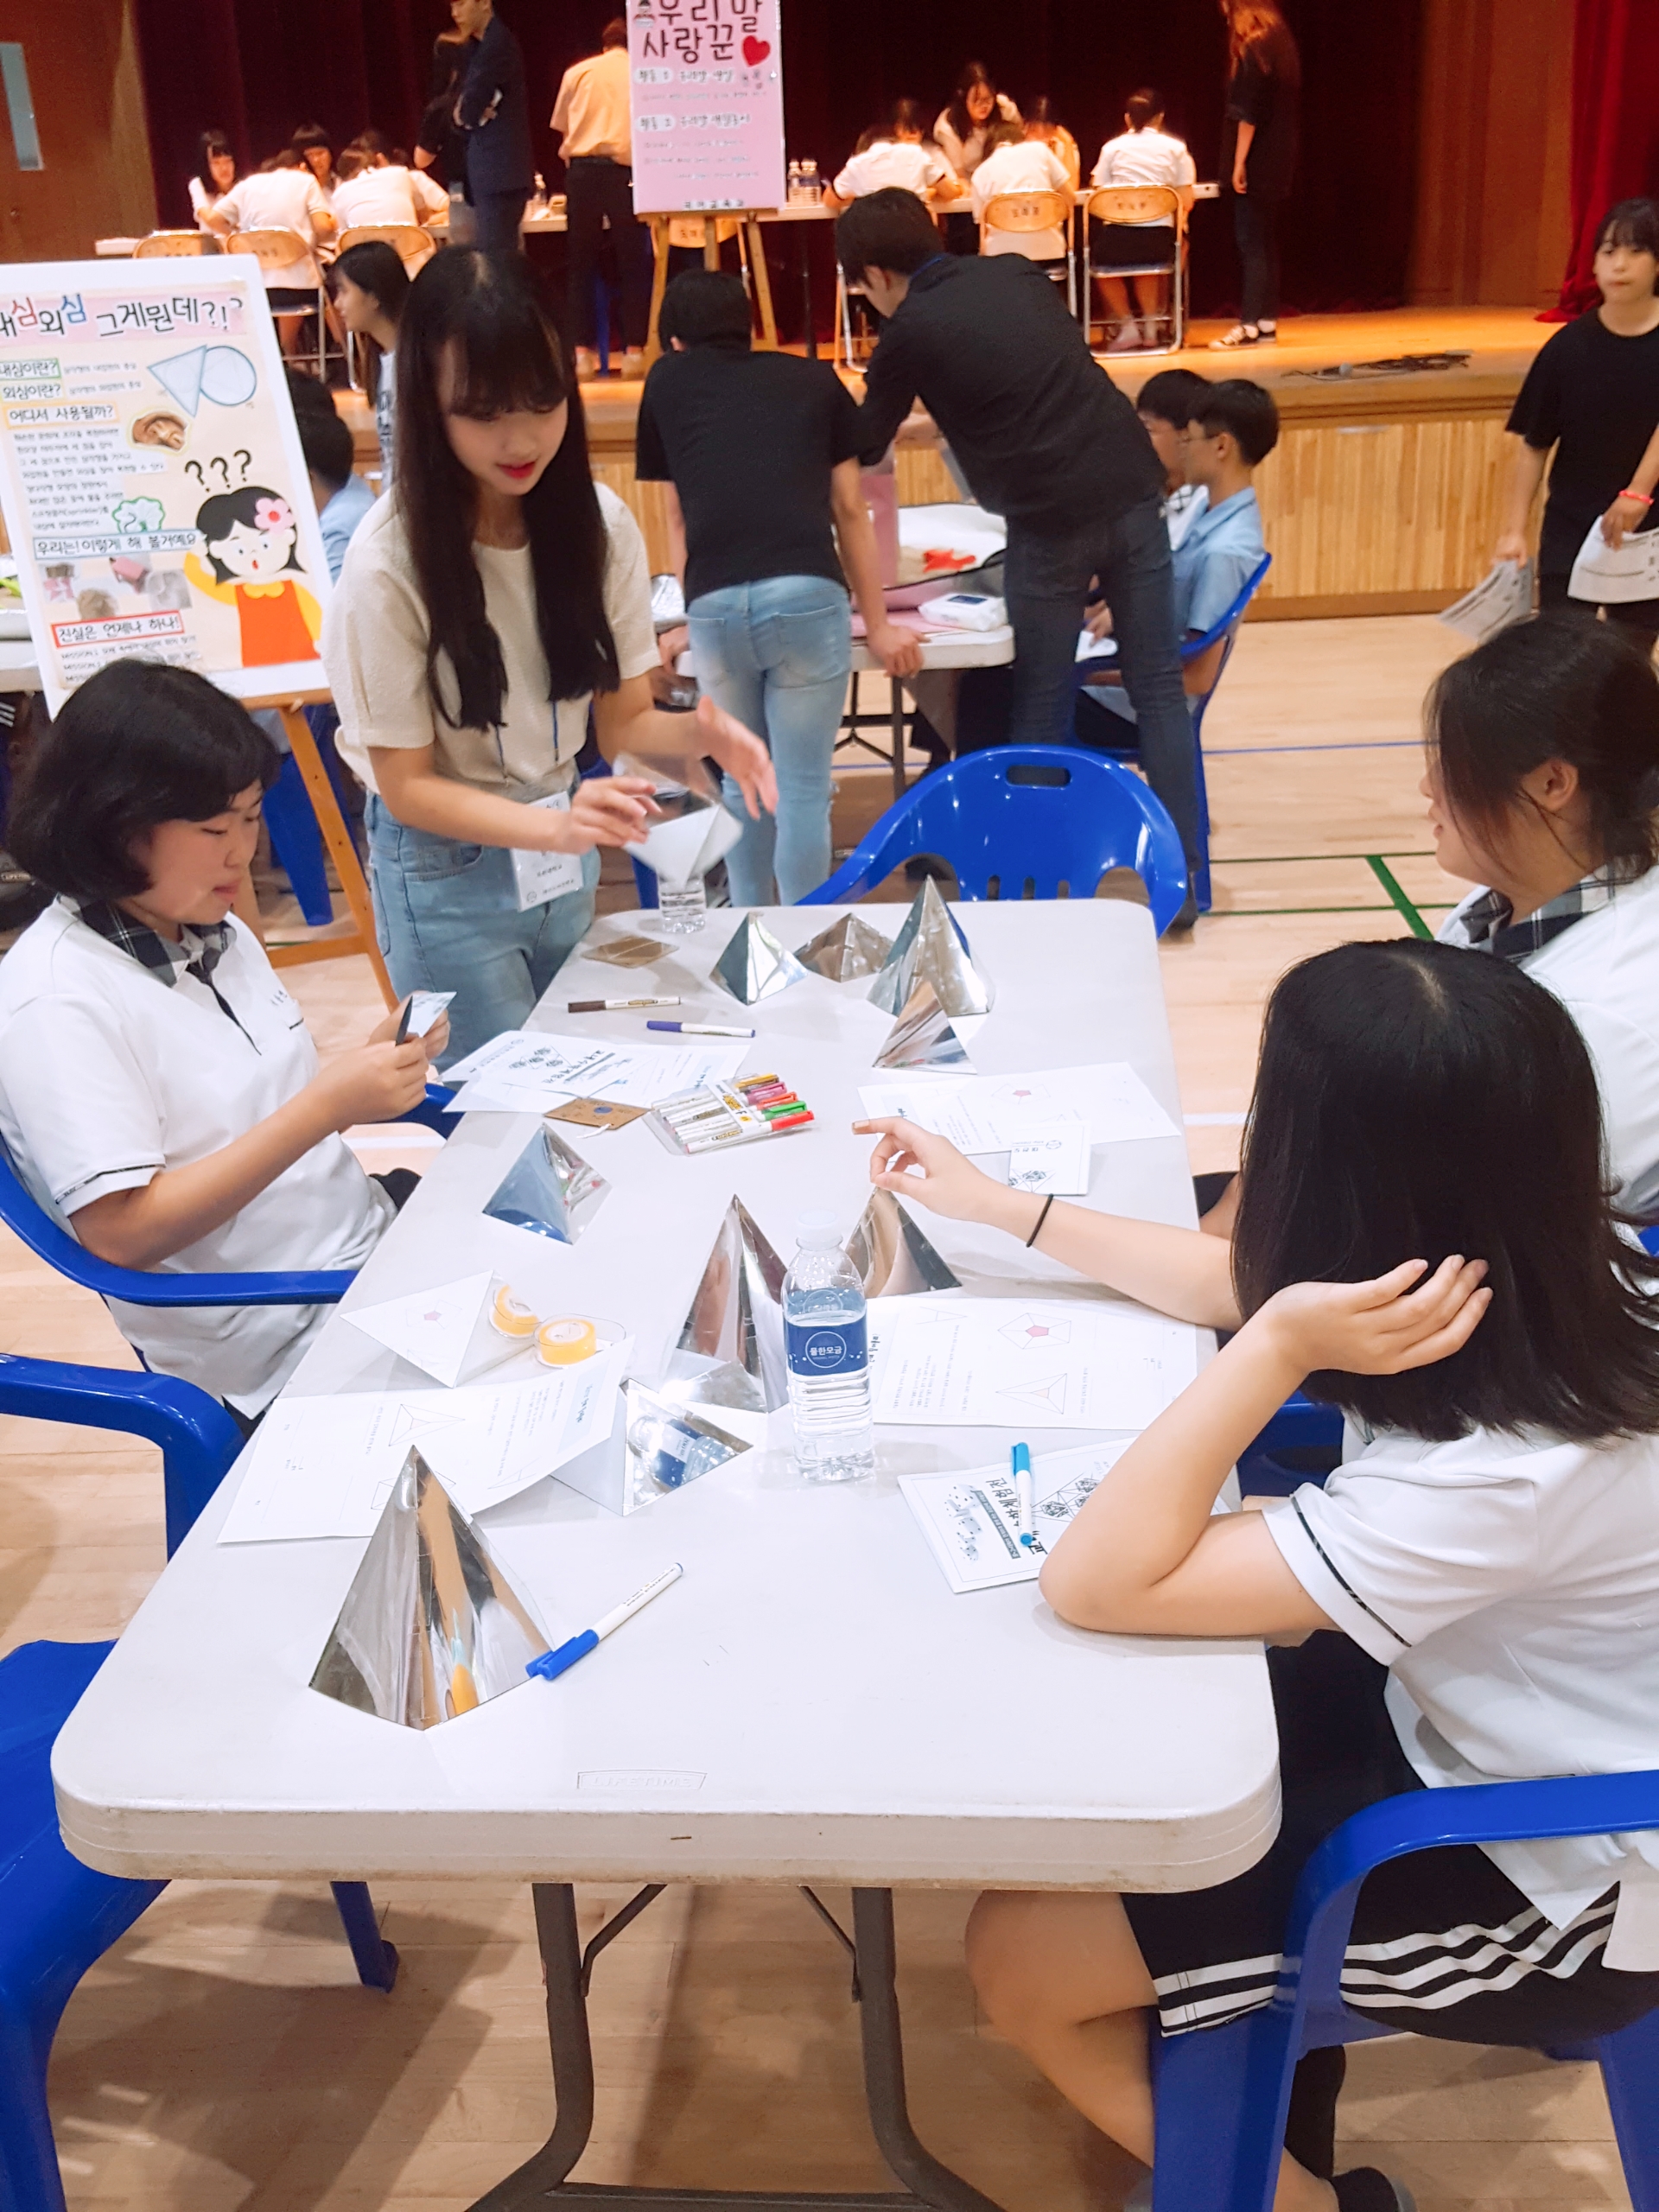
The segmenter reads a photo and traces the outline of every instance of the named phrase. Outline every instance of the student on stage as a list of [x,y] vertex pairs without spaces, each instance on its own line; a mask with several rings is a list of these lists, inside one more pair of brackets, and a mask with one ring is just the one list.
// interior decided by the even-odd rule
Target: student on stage
[[[15,801],[7,842],[31,875],[59,894],[0,963],[0,1130],[32,1195],[91,1252],[125,1268],[219,1273],[357,1268],[366,1258],[416,1179],[367,1178],[339,1134],[356,1123],[396,1118],[423,1098],[429,1055],[444,1048],[447,1023],[395,1046],[396,1014],[322,1070],[301,1014],[251,931],[231,912],[257,846],[263,794],[277,774],[279,754],[238,703],[193,671],[127,659],[93,674],[69,697],[35,752]],[[115,1321],[151,1369],[197,1382],[249,1426],[274,1396],[332,1309],[327,1306],[169,1309],[111,1303]]]
[[316,181],[326,198],[330,200],[338,179],[332,149],[332,137],[320,124],[313,123],[297,127],[289,143],[291,148]]
[[[1168,316],[1169,278],[1163,276],[1117,276],[1109,273],[1111,267],[1173,261],[1177,226],[1168,222],[1106,223],[1090,219],[1090,263],[1119,327],[1107,351],[1128,351],[1158,342],[1158,324]],[[1125,133],[1103,144],[1090,180],[1096,188],[1163,187],[1178,192],[1189,210],[1197,169],[1185,142],[1164,132],[1163,100],[1156,91],[1143,87],[1130,97],[1124,113]]]
[[[970,186],[972,213],[982,226],[989,203],[1001,194],[1039,192],[1068,193],[1069,182],[1064,163],[1046,143],[1028,133],[1025,124],[998,121],[989,130],[986,156],[974,171]],[[1067,227],[1058,226],[1042,231],[1021,232],[982,229],[981,251],[987,255],[1019,253],[1040,264],[1049,264],[1063,274],[1067,248]]]
[[[1605,1198],[1594,1069],[1567,1009],[1515,965],[1408,938],[1343,945],[1293,968],[1268,1003],[1232,1243],[1007,1189],[911,1122],[879,1122],[872,1182],[949,1217],[983,1223],[1162,1313],[1236,1334],[1108,1471],[1043,1566],[1041,1593],[1072,1629],[1158,1637],[1268,1637],[1281,1751],[1283,1821],[1266,1857],[1221,1886],[1187,1895],[986,1893],[969,1923],[968,1964],[987,2015],[1092,2123],[1149,2164],[1155,2149],[1147,2032],[1201,2033],[1270,2001],[1294,1881],[1320,1839],[1363,1806],[1420,1788],[1649,1767],[1659,1692],[1659,1265],[1627,1243]],[[1382,2028],[1538,2049],[1610,2034],[1659,2005],[1659,1842],[1646,1835],[1446,1848],[1371,1873],[1361,1889],[1344,1972],[1344,1999]],[[1211,1516],[1234,1462],[1299,1388],[1347,1414],[1343,1463],[1325,1487]],[[1409,2200],[1375,2168],[1332,2175],[1338,2060],[1305,2069],[1278,2186],[1278,2212],[1400,2212]]]
[[[1012,98],[999,91],[983,64],[975,61],[965,65],[954,96],[935,121],[932,136],[963,185],[970,183],[974,172],[989,150],[990,130],[998,120],[1017,124],[1022,119]],[[955,254],[975,254],[978,249],[976,229],[971,218],[964,213],[948,213],[944,219],[947,249]]]
[[1075,192],[1078,188],[1081,171],[1081,158],[1077,143],[1071,131],[1053,117],[1053,102],[1047,94],[1038,94],[1026,103],[1024,112],[1027,136],[1046,145],[1060,162],[1066,173],[1069,188]]
[[232,188],[238,178],[234,151],[224,132],[214,130],[202,133],[198,173],[190,179],[188,188],[192,213],[200,228],[207,227],[202,218]]
[[403,263],[392,247],[384,240],[366,240],[347,248],[333,264],[329,275],[334,303],[344,328],[368,342],[367,378],[373,393],[377,437],[380,451],[382,490],[390,490],[395,462],[396,349],[399,324],[410,281]]
[[335,221],[321,184],[298,150],[291,147],[234,185],[211,207],[202,208],[199,224],[225,239],[239,233],[275,228],[292,232],[301,245],[300,257],[290,264],[264,267],[262,275],[283,353],[291,356],[297,350],[301,325],[307,315],[318,312],[318,270],[311,249],[334,238]]
[[356,227],[423,227],[448,214],[448,194],[418,169],[391,161],[385,142],[378,131],[365,131],[342,155],[330,202],[341,235]]
[[594,279],[607,228],[620,279],[619,311],[626,349],[621,372],[627,378],[644,378],[653,272],[651,231],[635,214],[632,194],[632,119],[626,22],[620,15],[605,25],[600,53],[570,65],[562,79],[549,126],[561,136],[561,156],[566,170],[567,267],[566,318],[575,336],[576,378],[589,381],[599,374]]
[[1280,294],[1279,219],[1291,190],[1299,152],[1301,63],[1295,39],[1275,0],[1221,0],[1228,29],[1230,73],[1223,149],[1223,175],[1230,180],[1242,272],[1241,319],[1211,346],[1223,350],[1276,341]]
[[[1498,560],[1526,560],[1528,517],[1553,449],[1538,559],[1540,604],[1594,619],[1597,606],[1568,596],[1570,572],[1592,524],[1602,516],[1606,537],[1653,526],[1653,491],[1659,467],[1659,203],[1644,198],[1619,202],[1603,220],[1593,264],[1601,304],[1554,333],[1534,359],[1506,425],[1515,444],[1503,526],[1496,550]],[[1632,630],[1649,651],[1659,635],[1659,599],[1607,603],[1606,618]]]
[[454,123],[466,137],[467,194],[473,212],[476,245],[486,251],[506,253],[521,250],[520,227],[534,177],[524,53],[520,43],[489,0],[449,0],[455,30],[474,42],[454,108]]
[[943,204],[964,196],[969,190],[938,144],[928,134],[920,103],[903,98],[895,103],[889,120],[882,129],[866,134],[825,194],[825,204],[838,211],[864,194],[889,188],[907,188],[931,204]]
[[398,337],[398,476],[355,537],[327,614],[322,652],[340,719],[340,751],[367,787],[371,877],[382,944],[397,988],[453,989],[453,1047],[457,1057],[524,1021],[593,920],[600,845],[621,848],[644,831],[650,786],[639,777],[576,778],[591,710],[602,752],[711,756],[735,779],[751,815],[777,804],[774,775],[762,743],[705,698],[695,716],[657,712],[647,677],[658,663],[643,537],[621,499],[591,478],[580,398],[524,258],[452,247],[429,262],[410,288]]

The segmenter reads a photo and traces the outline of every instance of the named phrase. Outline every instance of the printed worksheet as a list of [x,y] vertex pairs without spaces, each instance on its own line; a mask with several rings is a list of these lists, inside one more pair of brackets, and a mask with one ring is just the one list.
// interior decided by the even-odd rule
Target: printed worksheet
[[741,1041],[671,1047],[613,1044],[601,1039],[520,1031],[499,1036],[447,1071],[446,1080],[461,1085],[447,1111],[541,1111],[577,1097],[596,1097],[647,1109],[660,1099],[734,1075],[750,1048]]
[[1069,1121],[1086,1122],[1091,1144],[1175,1135],[1176,1127],[1132,1067],[1123,1062],[1009,1075],[909,1080],[860,1086],[860,1097],[867,1117],[903,1116],[947,1139],[965,1154],[1003,1152],[1033,1126]]
[[876,1331],[880,1349],[874,1417],[878,1423],[1039,1428],[1141,1429],[1154,1420],[1197,1374],[1195,1331],[1186,1325],[1127,1303],[918,1296],[882,1301]]
[[956,1473],[900,1478],[899,1487],[953,1591],[959,1593],[1036,1580],[1049,1550],[1130,1440],[1033,1458],[1034,1543],[1027,1548],[1020,1541],[1016,1483],[1007,1463]]

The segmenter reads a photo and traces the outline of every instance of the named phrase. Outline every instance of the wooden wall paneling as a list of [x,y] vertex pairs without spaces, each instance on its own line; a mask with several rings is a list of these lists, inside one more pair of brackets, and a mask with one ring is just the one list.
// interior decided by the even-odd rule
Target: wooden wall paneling
[[97,236],[143,233],[156,226],[156,208],[131,0],[82,0],[73,10],[0,0],[0,39],[22,44],[45,167],[38,171],[19,171],[8,119],[0,107],[0,256],[10,260],[90,258]]

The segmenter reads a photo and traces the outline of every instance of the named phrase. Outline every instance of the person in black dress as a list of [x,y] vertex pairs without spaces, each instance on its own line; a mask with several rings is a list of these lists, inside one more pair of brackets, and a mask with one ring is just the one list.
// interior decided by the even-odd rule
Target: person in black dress
[[1300,59],[1294,38],[1274,0],[1219,0],[1229,30],[1230,76],[1222,152],[1222,173],[1230,180],[1242,270],[1241,320],[1212,345],[1224,350],[1275,340],[1280,287],[1279,213],[1291,190],[1300,139]]
[[[1541,603],[1595,615],[1595,605],[1567,595],[1571,570],[1586,534],[1599,516],[1608,543],[1651,525],[1657,512],[1652,501],[1659,452],[1649,461],[1647,450],[1659,431],[1659,206],[1650,200],[1630,200],[1615,205],[1603,222],[1593,264],[1601,303],[1554,334],[1534,359],[1506,426],[1515,449],[1503,528],[1495,552],[1500,562],[1526,560],[1528,517],[1553,448],[1538,559]],[[1649,649],[1659,632],[1659,598],[1608,604],[1605,613],[1638,633]]]

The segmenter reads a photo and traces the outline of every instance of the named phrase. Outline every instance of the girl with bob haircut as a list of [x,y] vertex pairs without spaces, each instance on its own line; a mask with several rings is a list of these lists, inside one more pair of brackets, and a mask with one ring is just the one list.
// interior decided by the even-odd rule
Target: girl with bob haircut
[[339,749],[367,787],[371,873],[381,943],[397,989],[453,989],[453,1047],[459,1056],[523,1022],[593,921],[600,845],[622,847],[643,835],[652,784],[639,775],[577,780],[590,708],[602,753],[714,757],[735,781],[753,817],[777,804],[770,760],[760,741],[705,698],[694,716],[664,715],[652,706],[648,675],[658,664],[643,538],[621,499],[591,477],[580,397],[523,258],[453,247],[430,260],[410,285],[397,337],[396,483],[354,537],[325,622],[321,651],[340,716]]
[[[242,707],[194,672],[136,659],[110,664],[73,693],[35,751],[14,801],[8,842],[30,874],[57,894],[0,963],[0,1134],[35,1198],[90,1252],[128,1269],[220,1273],[360,1268],[416,1179],[369,1179],[340,1135],[355,1122],[395,1119],[423,1098],[429,1054],[445,1044],[445,1023],[397,1046],[396,1014],[323,1070],[302,1020],[253,932],[231,912],[257,846],[262,801],[281,764],[276,750]],[[207,1389],[248,1427],[287,1380],[329,1308],[313,1306],[160,1310],[111,1300],[112,1316],[147,1365]]]
[[[906,1122],[880,1122],[871,1181],[946,1216],[993,1224],[1096,1281],[1179,1319],[1236,1333],[1109,1471],[1043,1566],[1042,1595],[1074,1629],[1121,1634],[1268,1637],[1278,1726],[1285,1808],[1278,1841],[1247,1873],[1194,1896],[985,1894],[968,1933],[969,1967],[989,2017],[1093,2122],[1148,2164],[1154,2153],[1147,2016],[1168,2036],[1222,2024],[1270,2000],[1294,1880],[1316,1842],[1362,1806],[1418,1787],[1649,1767],[1659,1693],[1659,1267],[1628,1240],[1605,1196],[1594,1069],[1566,1007],[1511,963],[1411,939],[1343,945],[1291,969],[1268,1003],[1232,1240],[1099,1213],[995,1185],[942,1140]],[[1446,1848],[1371,1874],[1362,1890],[1344,1974],[1344,1999],[1390,2029],[1530,2047],[1609,2033],[1659,2005],[1658,1848],[1649,1837]],[[1230,1471],[1279,1406],[1299,1387],[1345,1413],[1344,1461],[1325,1486],[1211,1517]],[[1331,2178],[1337,2063],[1325,2059],[1305,2082],[1279,2183],[1278,2212],[1395,2212],[1409,2200],[1372,2168]]]

